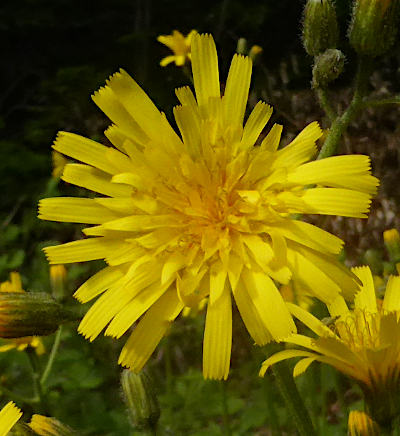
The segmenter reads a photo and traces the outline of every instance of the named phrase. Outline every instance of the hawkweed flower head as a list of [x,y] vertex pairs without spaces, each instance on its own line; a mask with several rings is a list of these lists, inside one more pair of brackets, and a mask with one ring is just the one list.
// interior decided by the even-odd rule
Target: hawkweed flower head
[[13,402],[9,402],[1,409],[0,414],[0,436],[6,436],[22,416],[22,412]]
[[31,422],[27,425],[34,431],[35,435],[44,436],[78,436],[77,432],[68,426],[56,419],[51,417],[47,417],[42,415],[34,414],[31,419]]
[[368,414],[362,411],[350,411],[348,419],[348,436],[380,436],[381,433],[378,424],[374,421],[371,418]]
[[123,70],[113,75],[92,98],[114,123],[105,133],[115,148],[107,147],[72,133],[61,132],[53,145],[55,149],[81,162],[66,165],[62,180],[104,195],[93,198],[51,198],[40,201],[39,217],[47,220],[95,224],[82,230],[89,238],[45,248],[49,262],[55,264],[104,259],[109,265],[84,283],[74,294],[79,301],[86,302],[99,297],[80,323],[79,332],[92,341],[105,329],[105,334],[119,338],[139,321],[121,352],[119,363],[139,372],[171,324],[185,307],[194,307],[208,296],[203,351],[203,373],[206,378],[226,378],[229,371],[232,334],[232,297],[247,328],[257,345],[285,337],[295,331],[295,324],[274,282],[287,283],[293,277],[314,296],[330,302],[345,288],[348,297],[355,292],[357,286],[351,274],[335,259],[343,244],[340,239],[312,225],[292,218],[292,214],[303,213],[366,217],[372,193],[376,191],[377,179],[371,176],[369,158],[361,155],[338,156],[308,163],[316,154],[315,142],[322,134],[317,122],[309,124],[288,146],[278,150],[282,127],[276,124],[262,140],[257,142],[272,113],[272,108],[263,102],[256,104],[243,126],[253,64],[247,56],[235,55],[231,63],[224,94],[221,98],[217,53],[212,36],[196,34],[192,43],[192,62],[195,96],[187,86],[176,90],[181,105],[174,108],[174,116],[180,132],[179,136],[136,82]]
[[291,313],[319,336],[317,339],[303,335],[296,334],[284,340],[289,344],[301,346],[307,350],[287,349],[272,356],[263,363],[260,373],[261,376],[274,363],[293,357],[303,357],[294,367],[294,376],[303,373],[313,361],[319,361],[328,364],[357,381],[364,393],[366,402],[370,415],[380,424],[386,425],[392,418],[400,414],[400,276],[389,277],[383,301],[377,300],[374,285],[373,277],[368,267],[353,268],[361,283],[359,292],[355,296],[354,309],[350,310],[342,297],[338,296],[328,307],[333,322],[327,326],[305,310],[295,305],[288,303]]
[[171,63],[174,62],[176,66],[182,66],[186,63],[191,61],[191,44],[193,36],[198,32],[195,30],[193,30],[185,37],[180,31],[174,30],[171,35],[161,35],[156,38],[161,43],[167,46],[174,54],[166,57],[161,60],[160,63],[161,66],[166,66]]
[[[0,345],[0,352],[5,352],[10,350],[15,349],[19,351],[24,351],[28,346],[34,348],[36,353],[39,355],[43,354],[45,352],[45,348],[42,341],[39,337],[29,336],[25,337],[20,337],[12,339],[4,339]],[[0,283],[0,293],[25,293],[22,287],[22,283],[20,275],[16,272],[10,272],[10,280]]]

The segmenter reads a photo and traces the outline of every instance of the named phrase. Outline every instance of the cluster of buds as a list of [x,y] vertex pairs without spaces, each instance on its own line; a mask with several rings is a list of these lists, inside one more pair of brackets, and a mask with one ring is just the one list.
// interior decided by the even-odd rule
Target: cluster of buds
[[[359,55],[374,57],[384,54],[390,49],[394,42],[397,32],[398,19],[400,10],[400,0],[353,0],[352,18],[348,33],[350,44]],[[320,55],[327,50],[337,48],[339,37],[339,29],[333,0],[308,0],[304,10],[303,33],[303,44],[308,54],[315,57]]]

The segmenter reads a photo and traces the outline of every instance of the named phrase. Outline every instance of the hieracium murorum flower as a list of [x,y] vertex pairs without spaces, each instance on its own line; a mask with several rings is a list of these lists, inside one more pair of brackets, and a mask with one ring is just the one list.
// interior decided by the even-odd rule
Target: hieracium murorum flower
[[296,334],[284,340],[290,344],[301,346],[308,350],[288,349],[275,354],[263,363],[260,374],[263,375],[270,366],[279,361],[294,357],[303,357],[294,368],[295,377],[304,372],[312,362],[319,361],[328,364],[357,381],[364,393],[369,415],[381,425],[386,426],[400,412],[400,276],[390,276],[383,301],[377,300],[371,270],[367,267],[360,267],[353,270],[361,281],[360,290],[355,296],[354,309],[350,310],[341,296],[328,306],[333,321],[333,329],[328,327],[307,311],[295,305],[287,303],[292,314],[318,335],[317,339],[303,335]]
[[121,352],[119,362],[137,372],[142,368],[170,325],[185,307],[196,307],[201,300],[208,298],[203,350],[203,374],[209,378],[226,378],[229,371],[232,334],[232,295],[249,332],[257,344],[286,337],[295,330],[294,322],[274,282],[288,283],[292,276],[315,297],[331,302],[344,288],[349,296],[355,292],[357,286],[352,276],[335,258],[343,245],[340,239],[312,225],[292,218],[292,214],[303,213],[365,217],[378,180],[371,176],[369,157],[360,155],[338,156],[308,163],[317,153],[315,142],[322,132],[316,121],[309,125],[287,146],[278,150],[282,127],[276,124],[259,144],[258,139],[272,113],[271,107],[261,101],[256,105],[243,125],[253,65],[248,57],[234,55],[223,94],[221,98],[217,53],[212,36],[196,34],[192,43],[192,62],[195,96],[188,87],[179,88],[176,93],[181,104],[173,110],[179,131],[178,135],[136,82],[123,70],[113,75],[92,98],[114,124],[104,133],[115,147],[107,147],[72,133],[61,132],[53,145],[54,149],[81,162],[66,165],[62,180],[104,195],[93,198],[53,198],[40,201],[39,214],[41,219],[92,224],[82,231],[88,238],[45,249],[49,261],[55,264],[103,259],[109,264],[80,287],[75,295],[79,301],[86,302],[99,297],[81,322],[79,332],[92,341],[105,329],[105,335],[120,337],[139,321]]
[[174,30],[171,35],[162,35],[158,36],[157,40],[161,43],[165,45],[173,51],[174,55],[170,55],[162,59],[160,63],[161,66],[166,66],[174,61],[176,66],[183,66],[186,62],[190,62],[191,58],[191,44],[193,36],[198,32],[195,30],[193,30],[185,37],[180,31]]

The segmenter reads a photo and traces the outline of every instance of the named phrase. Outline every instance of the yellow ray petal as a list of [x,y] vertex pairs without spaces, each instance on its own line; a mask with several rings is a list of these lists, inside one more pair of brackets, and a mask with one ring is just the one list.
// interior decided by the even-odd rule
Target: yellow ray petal
[[157,300],[161,298],[174,279],[171,279],[162,285],[160,283],[158,279],[151,285],[144,289],[118,312],[110,323],[105,332],[105,336],[111,336],[119,339]]
[[378,179],[369,174],[370,168],[370,157],[362,155],[343,155],[341,156],[335,156],[324,159],[311,162],[301,165],[288,174],[288,182],[305,185],[312,184],[321,184],[330,187],[352,189],[373,194],[376,192],[376,188],[379,183]]
[[352,272],[361,280],[362,284],[360,291],[356,294],[355,299],[355,307],[374,313],[377,312],[377,308],[375,290],[372,274],[368,267],[365,266],[363,267],[352,268]]
[[388,311],[400,311],[400,276],[390,276],[386,288],[385,296],[383,302],[382,309]]
[[303,191],[302,199],[305,204],[303,212],[305,213],[331,215],[337,215],[358,218],[367,218],[367,213],[369,210],[371,201],[371,197],[368,193],[352,191],[347,189],[333,188],[314,188]]
[[207,106],[210,97],[220,97],[220,89],[218,63],[217,53],[214,41],[211,35],[207,34],[202,35],[197,34],[193,36],[191,49],[192,53],[192,66],[194,85],[195,88],[197,101],[199,106]]
[[244,127],[243,134],[241,142],[246,148],[254,145],[266,124],[271,116],[273,111],[272,107],[261,101],[259,101],[256,105],[251,113],[248,118]]
[[275,123],[267,135],[262,142],[260,146],[260,150],[265,151],[274,152],[278,149],[282,132],[283,126]]
[[74,295],[75,298],[82,303],[86,303],[100,294],[106,290],[115,283],[119,281],[124,275],[124,270],[120,268],[114,267],[106,267],[91,277],[78,288]]
[[[87,138],[72,133],[60,131],[52,147],[57,151],[84,163],[89,164],[109,174],[114,174],[118,171],[116,167],[110,163],[106,156],[106,153],[109,148]],[[119,153],[115,149],[114,152]]]
[[302,359],[298,362],[296,364],[293,369],[293,377],[297,377],[305,372],[308,368],[317,358],[315,357],[308,357],[303,359]]
[[276,227],[278,232],[282,234],[287,238],[313,249],[329,253],[339,253],[342,247],[344,242],[339,238],[324,230],[323,230],[316,226],[302,221],[294,220],[285,220],[277,223]]
[[120,246],[121,242],[117,240],[108,239],[99,237],[101,238],[93,238],[74,241],[56,246],[52,246],[44,248],[44,251],[48,260],[52,264],[58,264],[80,262],[92,260],[103,259],[109,255],[111,251],[117,250]]
[[94,199],[67,197],[56,197],[54,198],[48,198],[40,200],[39,205],[39,211],[38,218],[52,221],[69,222],[91,224],[100,224],[118,218],[122,216],[102,206]]
[[183,308],[183,304],[179,300],[175,289],[170,289],[148,310],[132,333],[122,350],[119,359],[119,364],[127,367],[136,372],[141,370],[149,358],[171,324],[179,314]]
[[21,418],[22,414],[21,410],[11,401],[5,405],[0,412],[0,436],[6,436],[11,429],[20,418]]
[[252,62],[250,58],[235,54],[232,60],[227,79],[223,100],[223,107],[225,122],[227,124],[235,124],[242,125],[247,102],[250,85],[252,68]]
[[242,319],[249,333],[257,345],[264,345],[270,342],[273,338],[262,321],[258,312],[244,284],[239,282],[238,286],[233,289],[234,298]]
[[322,135],[322,130],[317,122],[313,122],[303,129],[290,144],[277,152],[277,157],[274,163],[274,168],[282,165],[287,166],[297,166],[311,159],[315,154],[317,150],[315,143],[318,138]]
[[119,100],[116,95],[110,87],[106,86],[107,87],[102,87],[92,95],[92,98],[95,103],[118,127],[123,134],[131,138],[140,144],[146,144],[149,140],[149,138],[138,123],[131,116]]
[[64,169],[63,176],[61,177],[64,181],[108,196],[115,197],[129,197],[132,191],[132,188],[128,186],[114,183],[111,183],[111,179],[102,172],[90,166],[79,164],[67,164]]
[[279,340],[284,338],[296,331],[295,325],[281,295],[274,284],[271,279],[262,272],[251,271],[245,268],[242,273],[243,281],[258,313],[264,324],[275,340]]
[[305,310],[297,305],[287,302],[286,304],[291,314],[295,316],[299,320],[319,336],[334,336],[333,332],[318,319],[309,312]]
[[209,300],[207,311],[204,335],[203,350],[203,374],[205,379],[227,379],[229,371],[230,363],[232,336],[232,318],[231,295],[229,287],[225,286],[223,291],[219,298],[212,303]]
[[260,376],[264,376],[266,371],[274,364],[294,357],[310,357],[314,358],[315,354],[307,351],[301,350],[284,350],[274,354],[263,362],[259,374]]

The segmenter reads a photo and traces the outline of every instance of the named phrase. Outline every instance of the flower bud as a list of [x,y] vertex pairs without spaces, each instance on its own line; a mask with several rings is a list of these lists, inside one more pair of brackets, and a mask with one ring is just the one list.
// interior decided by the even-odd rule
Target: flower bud
[[348,422],[348,436],[379,436],[380,434],[379,427],[376,422],[373,421],[365,412],[357,411],[351,411],[349,415]]
[[245,55],[247,52],[247,40],[244,38],[239,38],[237,45],[236,52],[239,54]]
[[327,49],[336,47],[339,36],[339,31],[335,9],[331,0],[308,0],[305,7],[303,25],[303,41],[304,47],[307,53],[312,56],[316,56],[318,55]]
[[358,54],[365,55],[373,57],[381,55],[388,51],[394,42],[397,32],[399,10],[400,0],[354,0],[353,7],[352,18],[349,30],[349,39],[352,46]]
[[343,71],[344,67],[345,57],[343,53],[339,50],[335,49],[328,49],[323,53],[316,58],[312,73],[313,73],[313,77],[312,84],[314,88],[326,88],[332,81],[336,80]]
[[33,415],[29,426],[37,435],[42,436],[76,436],[79,434],[69,427],[54,418],[44,416],[35,414]]
[[0,293],[0,338],[15,338],[31,336],[40,336],[52,334],[58,329],[59,325],[72,319],[71,314],[67,311],[47,294],[43,293]]
[[389,254],[389,257],[392,262],[399,262],[400,260],[400,236],[399,232],[395,229],[392,229],[384,231],[383,236],[385,245],[387,250]]
[[141,371],[138,375],[127,369],[121,373],[121,382],[124,400],[127,407],[132,426],[139,429],[155,429],[160,415],[160,410],[157,398],[151,380],[147,374]]
[[50,280],[52,291],[53,297],[57,300],[61,300],[65,296],[65,292],[66,276],[67,272],[64,265],[50,265]]

